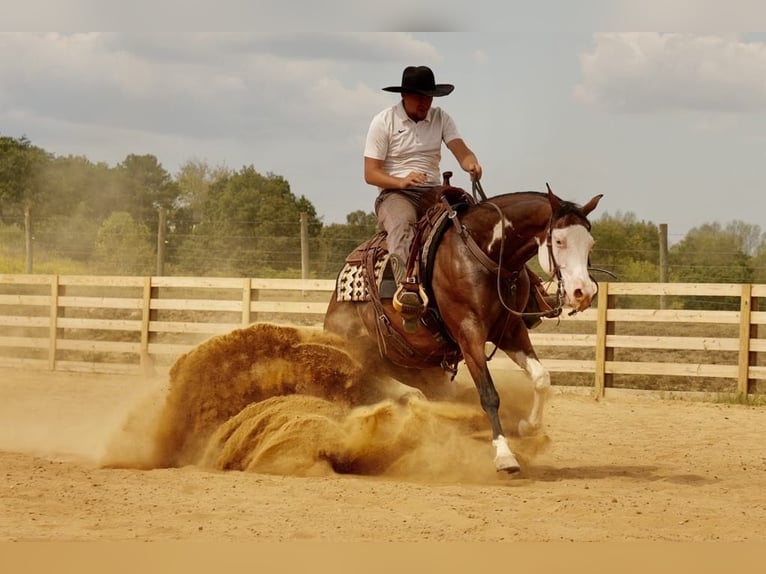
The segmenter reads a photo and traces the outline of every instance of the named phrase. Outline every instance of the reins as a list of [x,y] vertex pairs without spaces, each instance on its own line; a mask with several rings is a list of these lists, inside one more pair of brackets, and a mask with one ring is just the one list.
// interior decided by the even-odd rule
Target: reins
[[[522,318],[550,318],[557,317],[562,313],[565,289],[563,278],[558,264],[555,259],[552,246],[553,213],[547,227],[546,244],[550,261],[553,268],[553,274],[557,282],[557,306],[550,311],[530,312],[520,312],[510,307],[505,300],[502,287],[502,275],[518,275],[519,271],[513,272],[504,270],[501,264],[503,260],[505,241],[505,233],[500,234],[500,247],[497,264],[493,260],[491,265],[487,265],[484,260],[489,258],[479,247],[466,231],[465,227],[461,225],[460,235],[468,245],[469,249],[486,268],[497,273],[497,291],[499,300],[506,311],[515,316]],[[477,196],[481,196],[481,202],[494,208],[498,213],[501,224],[501,230],[506,228],[506,220],[504,212],[496,204],[488,202],[479,179],[472,177],[472,188],[474,199],[479,201]],[[456,218],[453,218],[453,223],[456,223]],[[515,279],[512,288],[515,289]]]
[[480,201],[486,201],[487,197],[484,192],[480,182],[476,177],[472,176],[472,191],[474,200],[478,203]]
[[[553,213],[547,227],[546,243],[549,257],[553,267],[553,273],[558,283],[557,292],[557,305],[549,311],[533,312],[520,312],[510,307],[505,300],[502,281],[504,277],[512,277],[511,289],[514,291],[520,270],[510,271],[502,267],[505,244],[505,234],[501,233],[498,262],[493,261],[478,245],[463,224],[459,221],[457,212],[443,196],[442,199],[449,218],[466,246],[479,263],[496,276],[496,286],[498,298],[502,306],[507,312],[504,331],[513,315],[520,318],[551,318],[560,316],[563,308],[564,294],[564,284],[560,269],[555,260],[552,245]],[[506,222],[505,215],[500,207],[488,201],[479,182],[474,179],[473,184],[474,199],[478,201],[477,194],[482,198],[481,203],[492,207],[497,211],[501,222],[501,228],[505,230]],[[496,343],[494,349],[486,358],[491,360],[499,347]],[[529,296],[536,296],[531,292]]]

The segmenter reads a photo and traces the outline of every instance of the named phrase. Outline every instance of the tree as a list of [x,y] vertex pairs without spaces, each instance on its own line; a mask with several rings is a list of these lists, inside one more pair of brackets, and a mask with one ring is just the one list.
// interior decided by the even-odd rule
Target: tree
[[182,164],[176,177],[179,192],[176,208],[186,210],[192,220],[197,221],[202,219],[211,186],[216,182],[232,175],[232,170],[223,166],[212,168],[205,162],[198,160],[190,160]]
[[749,256],[755,255],[760,248],[766,243],[766,233],[763,233],[760,226],[737,220],[727,223],[723,230],[727,234],[735,238],[741,251]]
[[[671,247],[669,254],[671,281],[693,283],[752,283],[754,276],[752,260],[742,249],[742,238],[731,232],[724,230],[719,223],[710,223],[690,230],[681,242]],[[736,298],[701,298],[694,301],[687,301],[686,306],[704,309],[721,308],[738,308],[739,304]]]
[[108,217],[118,204],[115,173],[105,163],[94,164],[82,156],[53,157],[48,163],[44,172],[42,185],[45,199],[36,210],[35,223],[35,239],[37,245],[54,254],[81,261],[88,261],[93,254],[97,233],[102,221]]
[[184,266],[180,261],[182,247],[185,241],[193,235],[196,226],[203,220],[211,186],[219,180],[224,179],[232,174],[231,169],[221,166],[212,168],[205,162],[197,160],[189,160],[182,165],[176,175],[175,180],[178,190],[178,194],[172,209],[167,213],[167,225],[165,257],[170,268],[179,268]]
[[614,217],[606,214],[592,224],[592,233],[595,243],[591,258],[594,266],[605,269],[615,274],[620,281],[633,282],[650,282],[659,280],[659,235],[658,226],[650,222],[638,221],[633,213],[622,214],[618,212]]
[[693,229],[677,244],[670,248],[669,257],[671,278],[676,282],[725,283],[744,283],[751,282],[753,273],[750,257],[743,251],[741,238],[730,231],[726,231],[717,223],[709,223]]
[[41,174],[50,158],[48,154],[41,149],[34,146],[24,137],[17,139],[5,137],[0,137],[0,219],[1,223],[9,214],[20,222],[22,214],[25,237],[25,273],[33,273],[33,249],[32,212],[34,207],[39,204],[41,193]]
[[42,189],[41,183],[44,170],[50,158],[49,154],[40,148],[33,146],[27,137],[15,138],[0,135],[0,220],[5,222],[9,218],[19,222],[24,211],[35,207],[39,201]]
[[115,212],[101,225],[97,236],[95,254],[95,262],[98,272],[105,274],[124,275],[148,275],[153,272],[154,264],[153,237],[147,226],[134,220],[128,212]]
[[752,282],[760,284],[766,283],[766,243],[762,243],[756,251],[752,261],[754,273]]
[[301,212],[308,215],[309,237],[318,235],[322,226],[311,203],[304,197],[296,198],[291,191],[289,184],[283,177],[273,174],[261,175],[251,165],[237,172],[219,178],[210,185],[201,213],[200,222],[195,224],[191,233],[184,241],[179,253],[178,263],[180,267],[192,269],[226,269],[231,274],[247,276],[266,270],[300,269],[301,258],[300,231]]
[[377,229],[377,220],[374,214],[358,210],[346,215],[347,224],[334,224],[324,227],[319,238],[319,252],[317,272],[323,277],[334,277],[340,271],[346,258],[354,248],[374,235]]
[[177,183],[173,181],[170,175],[162,166],[154,155],[138,155],[130,154],[116,167],[123,181],[121,181],[125,202],[119,204],[129,211],[136,221],[145,225],[156,234],[159,207],[171,212],[178,199],[179,191]]

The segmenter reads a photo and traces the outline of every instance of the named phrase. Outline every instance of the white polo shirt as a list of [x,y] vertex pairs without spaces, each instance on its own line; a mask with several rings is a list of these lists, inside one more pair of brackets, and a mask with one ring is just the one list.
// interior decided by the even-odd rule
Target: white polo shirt
[[437,185],[441,183],[440,163],[442,141],[446,144],[461,137],[453,120],[445,111],[438,107],[430,107],[426,119],[416,123],[408,117],[404,109],[403,102],[399,103],[378,113],[371,121],[366,139],[364,156],[383,161],[383,170],[390,175],[397,177],[404,177],[413,171],[427,173],[429,184]]

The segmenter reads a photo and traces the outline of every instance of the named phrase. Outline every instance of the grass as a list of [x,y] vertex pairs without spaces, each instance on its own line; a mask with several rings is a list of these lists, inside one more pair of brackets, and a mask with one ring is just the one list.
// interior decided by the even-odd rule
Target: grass
[[731,404],[760,407],[762,406],[766,406],[766,395],[762,394],[747,394],[747,395],[740,393],[718,393],[713,397],[712,402],[722,404]]

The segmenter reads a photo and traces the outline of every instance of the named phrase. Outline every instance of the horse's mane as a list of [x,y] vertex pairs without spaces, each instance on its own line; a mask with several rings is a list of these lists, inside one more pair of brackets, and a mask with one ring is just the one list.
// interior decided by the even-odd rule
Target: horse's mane
[[509,192],[496,195],[487,198],[487,201],[495,199],[500,199],[508,197],[512,197],[526,194],[531,195],[539,196],[547,198],[547,192],[544,192],[532,190],[522,190],[524,191]]
[[[583,211],[581,206],[571,201],[568,201],[556,196],[559,202],[559,206],[555,213],[552,214],[552,219],[559,220],[571,215],[581,220],[585,223],[585,227],[590,231],[591,225],[586,214]],[[545,203],[548,203],[548,193],[534,190],[526,190],[524,191],[510,192],[493,196],[486,199],[487,202],[497,200],[502,203],[504,199],[509,199],[523,195],[527,195],[545,200]]]
[[552,216],[553,219],[559,221],[564,219],[571,215],[583,222],[585,227],[589,232],[591,229],[591,224],[587,216],[580,205],[570,201],[562,200],[559,197],[560,204],[558,210]]

